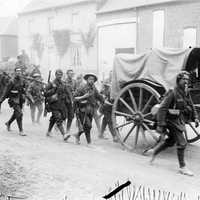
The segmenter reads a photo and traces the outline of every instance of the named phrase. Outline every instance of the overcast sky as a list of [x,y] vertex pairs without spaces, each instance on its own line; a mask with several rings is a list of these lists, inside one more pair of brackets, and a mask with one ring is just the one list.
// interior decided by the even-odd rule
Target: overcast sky
[[15,16],[17,16],[17,13],[21,11],[31,0],[0,0],[0,17]]

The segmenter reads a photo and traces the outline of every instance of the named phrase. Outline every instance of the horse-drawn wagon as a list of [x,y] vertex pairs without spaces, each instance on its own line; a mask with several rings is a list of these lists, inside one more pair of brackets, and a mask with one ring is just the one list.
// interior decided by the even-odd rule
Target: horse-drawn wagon
[[[122,145],[129,149],[133,149],[138,143],[148,145],[150,145],[153,141],[158,139],[158,136],[154,130],[155,128],[155,118],[153,112],[155,105],[159,103],[161,98],[169,89],[174,87],[176,83],[176,75],[182,70],[188,71],[191,75],[190,92],[197,111],[200,104],[200,48],[191,48],[183,50],[177,50],[173,49],[163,50],[155,49],[141,55],[120,54],[116,55],[114,62],[111,95],[114,100],[112,115],[112,121],[114,129],[119,138]],[[200,139],[200,132],[193,126],[193,122],[188,122],[187,132],[185,135],[188,142],[191,143]]]

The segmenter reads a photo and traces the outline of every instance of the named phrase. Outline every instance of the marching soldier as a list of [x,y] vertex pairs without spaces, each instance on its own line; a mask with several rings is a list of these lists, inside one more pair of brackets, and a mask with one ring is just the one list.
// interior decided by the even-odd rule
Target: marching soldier
[[0,99],[0,105],[7,97],[8,99],[8,103],[11,108],[13,108],[14,111],[11,117],[8,122],[5,123],[7,127],[7,130],[10,131],[10,127],[13,121],[16,120],[19,129],[19,133],[21,136],[25,136],[26,135],[23,131],[23,127],[22,123],[23,115],[22,110],[24,102],[25,104],[26,88],[26,84],[24,80],[23,78],[22,80],[22,71],[20,67],[16,67],[15,70],[15,75],[13,79],[13,80],[10,81],[4,93]]
[[100,139],[105,139],[104,134],[107,124],[109,129],[109,130],[113,138],[113,142],[118,142],[118,139],[115,133],[113,128],[111,116],[112,110],[112,102],[110,96],[110,84],[109,80],[107,80],[103,82],[103,88],[101,92],[100,92],[104,97],[105,101],[103,105],[100,107],[100,111],[103,115],[103,117],[101,127],[101,132],[99,136]]
[[[74,111],[73,102],[71,99],[71,101],[67,103],[67,125],[66,129],[67,133],[69,133],[71,126],[74,116]],[[67,70],[67,77],[65,81],[65,82],[69,88],[72,95],[73,96],[76,89],[76,83],[74,79],[73,80],[74,73],[72,69],[68,69],[70,70]]]
[[198,116],[194,108],[190,95],[188,91],[189,73],[185,71],[181,71],[177,76],[176,82],[176,86],[174,90],[170,90],[164,98],[161,104],[161,106],[157,114],[157,122],[158,120],[157,131],[161,134],[161,138],[157,145],[152,149],[149,150],[152,154],[151,162],[153,162],[156,156],[162,151],[169,147],[174,145],[176,142],[177,148],[177,153],[179,164],[179,173],[186,175],[193,176],[193,172],[190,171],[186,166],[184,155],[185,150],[187,143],[183,133],[187,131],[186,130],[185,123],[189,121],[194,120],[195,122],[195,126],[198,127],[199,123]]
[[[40,123],[40,119],[43,111],[44,93],[44,85],[41,81],[41,75],[39,73],[35,73],[34,75],[33,73],[33,78],[35,79],[29,86],[27,90],[28,102],[29,106],[30,104],[31,115],[32,123]],[[38,111],[37,117],[37,120],[35,121],[35,117],[36,107]]]
[[94,84],[97,80],[97,78],[95,74],[89,73],[84,76],[84,80],[85,79],[87,83],[81,87],[77,89],[74,95],[74,98],[78,108],[77,117],[79,119],[81,127],[79,127],[79,131],[77,135],[75,136],[76,138],[76,143],[79,144],[80,144],[80,137],[83,132],[85,133],[86,139],[88,144],[91,144],[91,137],[90,133],[92,126],[92,121],[97,100],[101,102],[102,104],[104,101],[103,96],[100,95]]
[[63,74],[62,70],[58,69],[55,74],[56,77],[54,81],[49,83],[45,90],[45,98],[47,98],[48,103],[49,107],[48,109],[52,114],[50,120],[47,135],[47,136],[51,136],[51,131],[54,125],[55,123],[63,136],[64,141],[65,140],[67,140],[69,136],[66,134],[65,133],[63,125],[63,121],[66,120],[67,106],[65,105],[72,103],[71,101],[72,99],[72,95],[67,86],[62,80]]
[[24,63],[22,58],[21,55],[18,55],[17,58],[17,62],[15,64],[16,69],[17,68],[21,68],[22,74],[25,75],[25,71],[26,73],[27,67],[25,63]]

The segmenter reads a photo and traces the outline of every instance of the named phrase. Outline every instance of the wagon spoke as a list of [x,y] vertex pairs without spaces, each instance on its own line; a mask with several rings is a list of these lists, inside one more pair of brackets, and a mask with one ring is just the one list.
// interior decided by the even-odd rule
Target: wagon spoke
[[138,141],[139,132],[140,128],[140,125],[138,125],[136,130],[135,143],[135,147],[134,145],[135,149]]
[[155,122],[151,120],[147,119],[142,120],[147,123],[149,123],[154,124]]
[[154,97],[152,94],[151,96],[145,105],[141,112],[144,113],[149,105],[150,105],[151,102]]
[[137,109],[141,110],[142,103],[143,97],[143,90],[144,89],[140,88],[139,97],[139,108]]
[[115,114],[121,115],[127,117],[131,117],[132,119],[133,115],[121,112],[117,111],[115,111]]
[[128,109],[132,114],[136,114],[135,113],[132,108],[128,105],[126,101],[121,98],[118,99],[128,108]]
[[125,142],[129,136],[136,126],[135,123],[129,131],[125,138],[124,137],[123,142]]
[[150,111],[149,113],[143,115],[144,118],[150,115],[152,115]]
[[130,89],[128,91],[131,98],[132,103],[135,111],[137,111],[138,110],[137,105],[135,101],[135,98],[134,98],[132,93]]
[[189,125],[193,130],[198,137],[199,135],[199,134],[196,130],[191,123],[188,123]]
[[142,124],[143,126],[150,134],[155,141],[158,141],[158,139],[152,132],[149,128],[145,123]]
[[134,120],[131,120],[126,123],[116,126],[116,128],[120,128],[128,125],[134,122]]

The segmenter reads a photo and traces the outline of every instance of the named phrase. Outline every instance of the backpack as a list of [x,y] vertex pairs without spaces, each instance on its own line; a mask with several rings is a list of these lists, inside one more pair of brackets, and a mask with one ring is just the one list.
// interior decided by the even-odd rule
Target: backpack
[[[172,91],[175,97],[176,97],[177,94],[175,94],[175,91],[171,89],[167,92],[166,92],[162,98],[162,99],[159,103],[154,105],[151,110],[151,115],[152,113],[153,117],[156,117],[163,102],[165,98],[168,94],[168,93]],[[172,109],[168,109],[168,113],[173,116],[178,116],[180,114],[180,110],[176,109],[176,104],[175,102]]]

